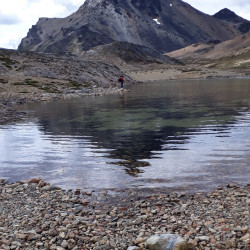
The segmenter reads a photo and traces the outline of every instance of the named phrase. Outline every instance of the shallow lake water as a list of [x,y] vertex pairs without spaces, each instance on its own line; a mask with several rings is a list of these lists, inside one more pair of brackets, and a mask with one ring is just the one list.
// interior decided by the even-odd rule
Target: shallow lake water
[[105,96],[83,98],[46,103],[24,105],[18,108],[25,110],[30,110],[34,113],[32,118],[23,122],[0,126],[0,178],[5,178],[11,181],[23,180],[33,177],[38,177],[67,189],[83,188],[87,190],[137,188],[158,188],[188,191],[206,190],[235,181],[244,184],[250,181],[250,79],[232,80],[175,81],[157,82],[133,86],[131,92]]

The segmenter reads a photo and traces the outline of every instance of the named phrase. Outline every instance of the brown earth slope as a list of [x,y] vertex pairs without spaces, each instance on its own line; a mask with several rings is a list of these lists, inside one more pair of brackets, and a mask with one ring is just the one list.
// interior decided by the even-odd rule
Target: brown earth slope
[[223,69],[238,70],[238,72],[250,72],[250,32],[246,33],[246,34],[238,36],[234,39],[216,44],[194,44],[185,48],[165,54],[168,56],[182,60],[186,62],[191,61],[194,63],[206,65],[208,67],[219,69]]

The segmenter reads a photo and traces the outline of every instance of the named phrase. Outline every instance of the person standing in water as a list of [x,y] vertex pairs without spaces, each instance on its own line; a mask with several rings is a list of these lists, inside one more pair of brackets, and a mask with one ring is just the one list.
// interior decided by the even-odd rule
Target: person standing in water
[[123,76],[121,76],[118,81],[121,83],[121,90],[123,90],[124,79]]

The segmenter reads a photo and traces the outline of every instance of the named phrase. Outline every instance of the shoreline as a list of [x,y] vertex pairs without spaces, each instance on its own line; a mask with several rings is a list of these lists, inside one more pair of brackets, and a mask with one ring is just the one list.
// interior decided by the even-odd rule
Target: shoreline
[[218,79],[234,79],[239,78],[239,79],[243,78],[250,79],[250,74],[247,72],[237,72],[228,70],[224,70],[210,69],[205,66],[199,65],[194,65],[191,64],[183,66],[155,65],[137,66],[134,70],[130,68],[124,71],[134,80],[144,82],[152,81],[175,80],[195,80]]
[[40,179],[31,179],[27,181],[22,181],[9,184],[0,179],[0,219],[1,223],[0,230],[0,249],[123,249],[127,249],[133,245],[134,249],[143,250],[146,239],[155,234],[178,234],[196,249],[249,249],[250,245],[249,223],[250,189],[250,184],[243,186],[233,183],[205,193],[183,194],[174,192],[167,194],[152,193],[143,195],[136,191],[126,190],[120,196],[104,193],[100,194],[90,193],[78,189],[74,191],[70,190],[66,191],[47,183]]
[[[100,87],[94,88],[86,93],[83,91],[74,91],[71,93],[55,93],[37,92],[33,94],[31,86],[30,93],[25,93],[21,96],[16,93],[16,89],[10,87],[6,93],[0,93],[0,115],[1,119],[0,124],[2,125],[11,122],[15,122],[26,118],[30,115],[24,112],[19,112],[14,109],[14,107],[21,104],[39,102],[39,103],[46,102],[50,102],[54,100],[78,98],[82,97],[91,96],[99,96],[103,95],[118,94],[122,92],[118,86]],[[209,71],[205,68],[201,74],[201,69],[194,71],[185,70],[184,73],[182,68],[171,68],[158,66],[158,68],[153,65],[149,65],[140,68],[138,67],[134,70],[129,69],[125,69],[124,72],[133,82],[128,81],[125,85],[125,87],[128,86],[128,88],[135,84],[140,84],[149,82],[164,81],[174,81],[197,80],[224,79],[250,79],[250,75],[245,73],[239,73],[228,71],[219,71],[213,70]]]

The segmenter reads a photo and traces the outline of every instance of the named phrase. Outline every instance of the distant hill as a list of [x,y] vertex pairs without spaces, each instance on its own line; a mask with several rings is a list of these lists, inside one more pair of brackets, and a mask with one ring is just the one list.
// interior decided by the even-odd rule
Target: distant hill
[[182,49],[165,54],[167,55],[176,58],[180,59],[185,58],[208,58],[215,59],[219,58],[224,57],[242,54],[250,50],[250,32],[247,33],[239,36],[238,36],[233,39],[216,44],[211,43],[205,44],[200,43],[191,45]]
[[84,51],[86,51],[94,47],[111,43],[115,41],[127,42],[140,45],[151,48],[160,52],[167,52],[182,48],[194,43],[201,42],[207,42],[211,40],[218,40],[223,41],[231,39],[240,33],[238,28],[224,21],[200,12],[188,4],[180,0],[86,0],[79,10],[66,18],[40,18],[36,25],[32,26],[27,35],[22,41],[18,49],[21,51],[34,51],[50,53],[71,53],[80,55]]
[[188,61],[192,61],[195,63],[201,63],[205,61],[208,63],[214,63],[215,66],[226,68],[240,68],[249,69],[250,73],[250,31],[248,33],[238,36],[233,39],[216,44],[208,43],[210,44],[194,44],[185,48],[165,54],[171,57],[181,60]]

